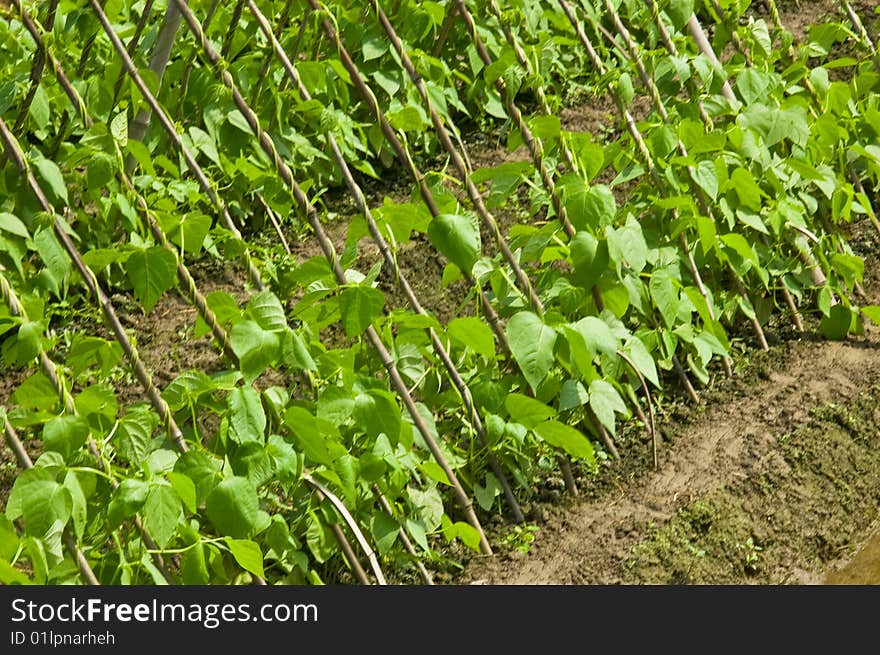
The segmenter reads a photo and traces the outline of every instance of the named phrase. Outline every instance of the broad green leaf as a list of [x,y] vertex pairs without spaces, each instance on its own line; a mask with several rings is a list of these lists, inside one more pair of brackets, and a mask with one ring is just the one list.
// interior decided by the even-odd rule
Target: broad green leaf
[[638,338],[634,336],[628,339],[623,349],[644,377],[659,389],[660,384],[654,359],[642,341]]
[[208,585],[211,579],[207,564],[205,553],[206,548],[204,544],[200,542],[188,548],[181,556],[181,574],[183,584],[190,585]]
[[747,68],[738,75],[736,82],[736,87],[747,104],[750,105],[759,101],[767,97],[767,92],[774,83],[769,74],[754,68]]
[[207,499],[206,514],[208,518],[220,534],[238,539],[249,539],[269,524],[268,514],[261,510],[256,488],[248,478],[236,476],[222,481],[212,490]]
[[430,487],[425,490],[421,490],[411,486],[407,486],[407,494],[417,516],[428,532],[432,532],[440,526],[443,513],[443,502],[437,487]]
[[469,274],[481,253],[481,239],[478,219],[474,215],[442,214],[431,221],[428,227],[428,235],[433,246],[462,271]]
[[694,168],[691,174],[694,180],[713,201],[717,199],[719,189],[719,185],[715,163],[709,160],[703,160]]
[[52,229],[43,229],[35,233],[34,240],[37,250],[51,277],[53,291],[58,295],[61,284],[71,269],[70,259],[58,240]]
[[278,334],[264,330],[255,321],[245,320],[234,325],[230,333],[230,343],[233,350],[240,360],[240,367],[246,383],[251,383],[268,367],[276,361],[280,351],[280,339]]
[[282,357],[286,365],[294,370],[316,371],[317,367],[305,341],[296,331],[289,329],[284,334],[282,345]]
[[128,478],[123,480],[115,491],[107,507],[107,518],[111,529],[115,529],[124,521],[134,516],[145,503],[150,486],[141,480]]
[[385,301],[383,293],[378,289],[362,285],[353,285],[343,289],[339,297],[339,304],[343,325],[346,335],[352,338],[360,336],[382,313]]
[[383,511],[378,511],[370,518],[370,530],[375,544],[381,556],[390,551],[397,539],[400,527],[394,519]]
[[592,231],[599,230],[612,223],[617,211],[615,197],[610,188],[603,184],[597,184],[590,187],[580,186],[566,193],[565,206],[568,217],[573,226],[580,232],[587,230]]
[[810,132],[807,121],[807,116],[805,108],[800,106],[794,106],[787,108],[770,107],[760,103],[755,103],[748,106],[744,112],[737,117],[737,123],[744,127],[752,129],[763,137],[766,146],[771,147],[784,139],[788,139],[798,145],[804,145],[809,137]]
[[265,574],[263,566],[263,555],[259,545],[253,541],[245,539],[238,539],[226,537],[225,542],[237,563],[245,570],[261,578],[265,578]]
[[600,241],[592,235],[585,231],[579,231],[571,241],[570,248],[571,258],[574,269],[573,282],[586,289],[590,289],[597,283],[604,272],[608,269],[609,257],[608,242]]
[[562,412],[588,404],[589,398],[588,393],[581,382],[576,380],[567,380],[563,385],[559,397],[559,411]]
[[375,438],[384,433],[395,446],[401,435],[401,412],[396,400],[390,393],[379,390],[370,390],[369,392],[360,394],[354,399],[353,416],[358,426],[365,431],[369,437]]
[[53,410],[59,403],[57,392],[49,379],[42,372],[37,372],[26,379],[11,396],[11,400],[21,407],[28,409],[33,409],[47,411]]
[[177,529],[177,524],[184,516],[181,500],[172,487],[166,484],[155,484],[150,487],[143,509],[144,526],[160,548],[164,548],[169,544]]
[[589,386],[590,405],[602,425],[606,427],[613,436],[616,432],[615,427],[615,412],[624,415],[628,415],[628,411],[622,399],[616,389],[608,382],[604,380],[594,380]]
[[35,169],[39,177],[48,187],[55,200],[68,204],[68,196],[66,184],[59,168],[52,160],[39,156],[33,163]]
[[670,18],[673,26],[676,30],[681,31],[684,26],[688,21],[694,12],[694,0],[669,0],[665,7],[665,11]]
[[558,334],[550,327],[544,324],[541,318],[529,311],[520,311],[510,319],[506,328],[506,333],[512,354],[533,391],[543,382],[552,367],[554,360],[554,354],[553,350]]
[[197,504],[204,504],[208,496],[213,489],[223,478],[221,471],[223,461],[215,458],[207,453],[192,450],[182,455],[176,462],[173,469],[175,473],[180,473],[188,477],[194,483],[197,496]]
[[152,437],[153,432],[159,423],[159,418],[152,410],[137,408],[129,411],[119,422],[117,429],[119,451],[123,457],[133,464],[138,465],[145,460],[147,456],[153,448]]
[[185,509],[191,513],[196,513],[197,509],[197,494],[194,482],[188,477],[181,473],[172,472],[166,473],[166,477],[182,502]]
[[866,306],[860,309],[863,315],[870,319],[875,325],[880,326],[880,306],[874,305]]
[[591,442],[578,430],[570,426],[555,420],[549,420],[535,426],[534,431],[541,439],[551,445],[566,451],[569,455],[594,462],[594,454]]
[[43,467],[35,467],[21,472],[16,479],[7,502],[6,516],[11,520],[22,518],[27,534],[36,537],[43,537],[58,522],[63,529],[71,515],[73,501],[69,490],[55,480],[55,473]]
[[556,410],[537,400],[519,393],[510,393],[505,400],[505,406],[510,414],[511,419],[521,424],[527,428],[532,428],[539,423],[547,419],[556,415]]
[[28,112],[33,119],[38,130],[45,130],[48,125],[50,118],[50,106],[47,92],[43,84],[39,84],[34,90],[33,97]]
[[12,234],[26,238],[30,238],[30,235],[26,227],[19,218],[12,214],[7,212],[0,212],[0,231],[5,231]]
[[176,279],[176,258],[172,252],[161,246],[154,246],[147,249],[134,252],[128,259],[126,269],[128,278],[134,290],[136,296],[146,312],[150,312],[160,297],[173,286]]
[[602,354],[613,355],[619,347],[619,342],[606,322],[599,318],[594,316],[588,316],[577,322],[573,327],[583,336],[586,346],[595,354]]
[[287,328],[287,321],[284,309],[279,300],[271,291],[267,290],[259,293],[250,300],[247,305],[248,312],[261,328],[268,331],[277,332]]
[[458,521],[454,523],[444,514],[441,520],[442,532],[449,543],[458,537],[466,546],[475,551],[479,551],[481,539],[479,532],[471,525],[462,521]]
[[50,419],[43,427],[43,443],[44,449],[60,452],[67,460],[86,443],[89,435],[89,426],[82,417],[74,415],[65,415]]
[[834,340],[840,340],[845,339],[849,331],[851,325],[853,314],[851,309],[842,304],[838,304],[831,307],[829,315],[821,318],[820,329],[822,333],[826,338]]
[[[634,273],[638,274],[643,270],[647,262],[649,252],[642,228],[633,216],[629,216],[626,224],[618,229],[606,228],[608,254],[615,263],[619,271],[624,261]],[[601,275],[601,269],[597,273]]]
[[263,441],[267,420],[258,392],[251,386],[235,388],[229,395],[228,404],[230,411],[230,423],[233,431],[230,435],[236,441],[240,443],[248,441]]
[[294,436],[299,450],[313,462],[333,467],[334,459],[327,447],[333,438],[320,428],[322,421],[317,420],[305,408],[293,406],[285,414],[285,424]]
[[494,338],[490,327],[481,319],[474,317],[460,317],[452,320],[447,327],[447,334],[469,348],[474,352],[488,360],[492,360],[495,356],[495,347]]

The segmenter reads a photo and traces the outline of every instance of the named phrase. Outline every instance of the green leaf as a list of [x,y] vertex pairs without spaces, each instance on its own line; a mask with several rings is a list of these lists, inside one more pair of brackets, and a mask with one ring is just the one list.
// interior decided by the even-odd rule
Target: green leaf
[[570,250],[571,258],[574,269],[573,282],[586,289],[590,289],[597,283],[604,272],[608,269],[609,257],[608,243],[604,241],[600,242],[597,238],[585,231],[579,231],[570,242]]
[[60,452],[67,460],[86,443],[89,435],[89,426],[82,417],[74,415],[66,415],[52,418],[43,426],[43,444],[45,450]]
[[611,224],[617,212],[616,202],[613,193],[609,187],[603,184],[597,184],[591,187],[579,186],[566,194],[565,206],[568,217],[573,226],[579,231],[589,230],[594,231]]
[[24,224],[19,218],[12,214],[7,212],[0,212],[0,230],[8,232],[12,234],[26,238],[30,238],[30,234]]
[[11,520],[21,517],[27,534],[36,537],[44,537],[57,523],[63,528],[71,516],[73,502],[70,491],[55,480],[55,474],[46,468],[36,467],[21,472],[16,479],[7,502],[6,516]]
[[150,486],[141,480],[125,478],[114,492],[111,500],[107,507],[107,517],[110,528],[115,529],[125,521],[135,515],[145,503]]
[[622,399],[617,391],[611,384],[604,380],[594,380],[589,386],[590,405],[602,425],[606,427],[613,436],[616,432],[615,427],[615,412],[628,416],[628,411]]
[[474,551],[479,551],[481,538],[479,533],[474,527],[467,523],[460,521],[454,523],[444,514],[441,521],[444,536],[449,543],[458,537],[464,544]]
[[849,332],[853,315],[851,309],[842,304],[838,304],[831,307],[829,315],[821,318],[820,329],[822,333],[826,338],[834,340],[840,340],[845,339]]
[[230,423],[233,430],[230,436],[236,441],[240,443],[248,441],[263,441],[267,420],[258,392],[251,387],[238,387],[231,392],[228,399],[228,404],[230,411]]
[[555,420],[550,420],[534,426],[534,432],[543,440],[551,445],[564,450],[571,456],[589,460],[592,464],[595,460],[593,448],[591,442],[577,429]]
[[128,125],[127,114],[125,111],[121,111],[111,120],[110,127],[110,131],[120,148],[125,148],[128,142]]
[[268,331],[275,332],[285,330],[288,326],[284,309],[279,300],[271,291],[267,290],[259,293],[250,300],[247,305],[248,312],[261,328]]
[[733,189],[738,197],[742,205],[756,212],[760,211],[762,207],[762,197],[765,195],[754,179],[751,173],[744,168],[738,167],[733,172],[728,183],[728,188]]
[[495,356],[495,341],[490,327],[481,319],[474,317],[460,317],[452,320],[447,327],[448,335],[487,360],[492,360]]
[[306,534],[306,542],[316,561],[320,563],[323,563],[330,559],[337,550],[336,544],[331,529],[322,522],[318,517],[315,512],[308,512],[309,522]]
[[236,476],[221,481],[209,494],[206,505],[206,515],[220,534],[240,539],[249,539],[262,529],[268,526],[269,518],[260,508],[257,490],[251,481],[244,477]]
[[208,569],[205,554],[205,545],[199,542],[187,549],[181,556],[181,572],[183,584],[188,585],[209,585],[211,578]]
[[[647,262],[649,252],[642,228],[634,217],[629,216],[626,225],[617,229],[606,228],[607,244],[608,251],[611,261],[617,262],[617,270],[621,270],[621,265],[624,261],[634,273],[638,274],[643,270]],[[597,275],[602,275],[600,270]]]
[[166,484],[154,484],[149,489],[143,509],[144,526],[160,548],[164,548],[169,544],[177,529],[178,522],[184,518],[181,500],[172,487]]
[[369,392],[360,394],[355,398],[353,413],[356,422],[366,433],[370,438],[376,438],[383,433],[387,436],[393,445],[397,445],[401,432],[401,412],[396,400],[390,393],[380,390],[370,390]]
[[35,234],[34,241],[38,253],[45,264],[52,280],[53,290],[57,295],[63,281],[72,268],[68,256],[51,229],[42,229]]
[[136,296],[146,312],[150,312],[160,297],[173,286],[176,279],[176,259],[173,253],[161,246],[154,246],[150,248],[132,253],[127,262],[126,270],[129,281],[132,285]]
[[36,126],[39,130],[45,130],[48,125],[50,118],[50,107],[48,95],[43,84],[39,84],[36,88],[28,112],[34,121]]
[[353,285],[343,289],[339,297],[339,304],[343,325],[346,335],[352,338],[360,336],[382,312],[384,305],[384,296],[382,292],[375,288],[362,285]]
[[408,485],[407,490],[407,494],[417,516],[428,532],[432,532],[437,529],[440,525],[443,514],[443,504],[441,496],[436,487],[429,487],[424,491]]
[[382,511],[378,511],[370,518],[370,530],[375,544],[378,550],[380,555],[384,555],[391,550],[398,536],[399,530],[399,524],[390,516]]
[[56,201],[60,200],[66,205],[69,203],[66,185],[64,179],[58,166],[51,160],[39,156],[33,164],[39,176],[48,186]]
[[558,334],[550,327],[544,324],[541,318],[529,311],[521,311],[510,319],[506,328],[506,333],[512,354],[533,391],[543,382],[552,367],[554,360],[553,350]]
[[763,137],[766,146],[771,147],[786,138],[798,145],[805,145],[810,134],[805,107],[795,106],[788,108],[769,107],[760,103],[756,103],[747,107],[745,111],[737,117],[737,122],[744,127],[752,129]]
[[699,187],[703,189],[712,200],[716,200],[719,189],[719,183],[717,175],[717,170],[714,162],[709,160],[702,160],[693,170],[691,176]]
[[688,21],[694,12],[694,0],[670,0],[665,7],[665,11],[670,18],[673,26],[677,31],[681,31],[684,26]]
[[556,415],[556,410],[541,402],[533,398],[517,393],[510,393],[505,400],[505,406],[510,414],[511,419],[521,424],[527,428],[532,428],[541,422]]
[[652,299],[659,310],[667,326],[671,328],[675,326],[679,305],[679,294],[676,286],[676,282],[666,269],[660,269],[653,272],[649,284],[649,288]]
[[174,472],[187,476],[195,485],[197,496],[197,504],[203,504],[212,490],[223,478],[221,471],[223,461],[215,458],[207,453],[191,450],[180,457],[175,463]]
[[327,434],[322,428],[323,421],[316,420],[306,409],[294,406],[287,410],[284,421],[289,430],[293,433],[298,448],[305,456],[313,462],[333,467],[334,459],[327,447],[329,443],[333,442],[332,436]]
[[245,539],[235,539],[230,537],[226,537],[225,542],[237,563],[245,570],[261,578],[265,578],[265,574],[263,566],[263,555],[259,545],[253,541]]
[[167,472],[166,476],[172,487],[182,502],[186,510],[191,513],[196,513],[197,509],[197,494],[194,482],[188,477],[181,473],[172,472]]
[[875,325],[880,326],[880,306],[875,305],[871,305],[860,308],[862,314],[872,321]]
[[767,97],[767,92],[774,83],[770,75],[754,68],[747,68],[738,75],[736,82],[736,86],[746,103],[746,104],[751,105]]
[[245,320],[235,324],[230,332],[230,345],[239,359],[241,371],[244,377],[245,382],[249,384],[255,380],[263,371],[277,360],[280,348],[280,339],[278,334],[264,330],[255,321]]
[[153,448],[152,434],[159,422],[158,416],[152,410],[138,408],[128,412],[119,422],[117,430],[119,453],[132,464],[140,465]]
[[[87,502],[80,478],[77,472],[73,471],[68,471],[65,476],[63,485],[70,493],[72,504],[71,518],[74,529],[74,534],[77,540],[82,540],[83,534],[85,530],[87,519]],[[85,480],[86,474],[81,474]]]
[[15,568],[4,559],[0,559],[0,584],[5,585],[28,585],[33,584],[28,576],[21,571]]
[[23,408],[50,411],[54,409],[59,402],[57,392],[51,382],[43,373],[37,372],[25,380],[11,396],[11,400]]
[[597,317],[589,316],[579,321],[573,326],[583,337],[586,345],[593,354],[602,354],[613,355],[619,347],[619,342],[606,322]]
[[634,336],[627,340],[623,350],[632,361],[644,377],[653,384],[656,388],[660,389],[660,384],[656,367],[654,360],[644,343],[638,338]]
[[442,214],[433,219],[428,227],[428,236],[434,247],[444,255],[464,273],[470,274],[474,265],[481,254],[481,239],[478,218],[473,215]]
[[294,370],[316,371],[317,367],[305,341],[296,331],[289,329],[284,334],[282,345],[282,357],[286,365]]

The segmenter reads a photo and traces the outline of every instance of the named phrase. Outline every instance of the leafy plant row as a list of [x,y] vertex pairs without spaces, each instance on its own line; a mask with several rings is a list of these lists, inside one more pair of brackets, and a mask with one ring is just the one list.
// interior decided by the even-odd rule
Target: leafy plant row
[[[191,3],[174,0],[162,7],[137,3],[16,5],[0,26],[5,51],[0,98],[6,156],[0,224],[2,361],[8,366],[40,367],[20,383],[3,418],[10,442],[29,434],[44,452],[17,479],[6,505],[2,577],[6,581],[98,582],[293,583],[348,579],[384,581],[383,565],[431,578],[422,561],[448,566],[438,544],[455,541],[491,553],[480,521],[504,508],[521,523],[519,501],[559,467],[568,486],[616,456],[621,424],[633,417],[652,430],[652,400],[669,393],[673,375],[696,397],[692,381],[707,383],[717,361],[728,366],[750,334],[765,348],[764,329],[781,314],[803,329],[803,316],[814,313],[825,336],[842,339],[880,311],[858,303],[864,265],[844,239],[842,225],[872,213],[880,156],[877,150],[877,71],[862,33],[838,22],[815,26],[807,44],[795,44],[778,19],[770,26],[745,4],[697,8],[687,2],[578,4],[374,3],[322,6],[315,2]],[[200,315],[192,336],[211,335],[224,368],[218,373],[186,371],[159,392],[137,354],[137,337],[121,329],[110,290],[132,295],[147,313],[175,286]],[[413,289],[404,261],[421,247],[447,263],[437,286],[464,288],[460,315],[441,323]],[[562,129],[562,99],[577,91],[609,90],[616,114],[604,135]],[[188,266],[205,258],[243,261],[251,284],[244,299],[226,290],[203,293]],[[467,128],[498,126],[512,152],[525,145],[525,158],[477,169],[463,139]],[[414,182],[409,199],[370,204],[363,189],[395,166]],[[357,208],[342,242],[334,243],[324,226],[340,183]],[[320,255],[298,258],[288,245],[315,238]],[[714,23],[714,44],[694,42],[700,19]],[[120,399],[119,389],[135,382],[147,403]],[[372,263],[358,247],[367,238],[382,255]],[[102,311],[110,333],[86,329]],[[448,157],[451,170],[432,170],[431,157]],[[730,41],[736,53],[723,63],[713,59]],[[525,214],[506,228],[501,223],[525,205]]]

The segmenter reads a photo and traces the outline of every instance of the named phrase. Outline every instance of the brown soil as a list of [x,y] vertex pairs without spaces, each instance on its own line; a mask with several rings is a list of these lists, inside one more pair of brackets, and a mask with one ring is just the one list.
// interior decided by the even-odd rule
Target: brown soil
[[[755,376],[729,381],[687,419],[663,421],[660,428],[669,441],[662,451],[660,469],[653,471],[626,463],[609,472],[614,487],[582,500],[567,500],[542,508],[546,518],[527,557],[515,551],[473,564],[462,582],[526,584],[703,583],[817,583],[869,535],[880,510],[880,434],[875,427],[880,419],[880,346],[876,335],[862,340],[829,343],[805,341],[786,343],[759,357]],[[757,553],[756,571],[744,565],[749,552]]]

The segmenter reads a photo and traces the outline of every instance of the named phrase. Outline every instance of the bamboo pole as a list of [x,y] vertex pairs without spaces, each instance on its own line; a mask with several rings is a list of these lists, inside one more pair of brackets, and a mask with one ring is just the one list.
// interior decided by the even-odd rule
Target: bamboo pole
[[[174,4],[169,1],[161,28],[157,37],[150,60],[149,68],[156,76],[160,85],[170,57],[175,38],[181,19],[179,12]],[[142,142],[151,121],[152,108],[148,106],[139,111],[128,127],[129,138]],[[130,155],[126,167],[126,172],[130,174],[133,170],[136,164],[134,157]]]

